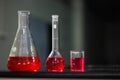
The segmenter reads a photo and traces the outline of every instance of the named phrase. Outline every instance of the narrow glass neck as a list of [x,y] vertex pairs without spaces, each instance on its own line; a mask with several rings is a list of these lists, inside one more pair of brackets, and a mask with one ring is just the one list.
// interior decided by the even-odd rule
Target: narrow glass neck
[[29,24],[29,20],[28,20],[30,12],[28,11],[18,11],[18,27],[21,28],[26,28],[28,25]]
[[52,50],[58,50],[58,15],[52,15]]

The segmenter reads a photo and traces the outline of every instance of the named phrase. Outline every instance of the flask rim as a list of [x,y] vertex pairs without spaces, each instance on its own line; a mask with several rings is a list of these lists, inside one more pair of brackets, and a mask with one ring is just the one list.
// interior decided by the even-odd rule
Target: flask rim
[[22,13],[30,15],[30,11],[26,10],[18,10],[18,14],[24,14]]

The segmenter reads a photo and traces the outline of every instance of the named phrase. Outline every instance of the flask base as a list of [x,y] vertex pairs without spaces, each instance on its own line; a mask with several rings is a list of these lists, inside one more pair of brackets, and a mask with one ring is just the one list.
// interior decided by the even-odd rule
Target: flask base
[[37,56],[32,57],[34,56],[30,57],[27,57],[23,56],[21,57],[9,57],[8,60],[7,66],[10,71],[26,71],[35,72],[39,70],[41,65],[40,62],[39,57]]

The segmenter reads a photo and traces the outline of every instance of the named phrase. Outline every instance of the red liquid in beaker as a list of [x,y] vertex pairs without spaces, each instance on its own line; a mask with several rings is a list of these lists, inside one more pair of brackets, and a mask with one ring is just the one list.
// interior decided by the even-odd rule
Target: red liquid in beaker
[[37,56],[33,56],[29,57],[21,56],[23,57],[19,56],[21,57],[9,57],[8,60],[7,66],[9,70],[14,71],[34,71],[35,72],[39,70],[41,66],[39,57]]
[[48,71],[53,72],[62,72],[64,68],[64,59],[61,57],[48,57],[47,60],[46,65],[46,69],[47,67]]
[[78,72],[76,71],[80,72],[84,72],[84,58],[70,58],[70,65],[71,71]]

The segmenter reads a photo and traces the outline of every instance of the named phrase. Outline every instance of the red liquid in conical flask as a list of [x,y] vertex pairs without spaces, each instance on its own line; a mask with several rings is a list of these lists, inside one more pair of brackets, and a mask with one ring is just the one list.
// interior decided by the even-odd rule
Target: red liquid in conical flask
[[64,68],[64,59],[61,57],[48,57],[46,63],[46,68],[47,68],[49,72],[62,72]]
[[71,71],[76,72],[84,72],[84,58],[80,57],[82,58],[70,58],[70,65]]
[[14,71],[34,71],[35,72],[39,70],[41,66],[39,57],[37,56],[32,56],[28,57],[24,56],[20,57],[22,56],[18,57],[20,56],[16,57],[9,57],[8,60],[7,66],[9,70]]

